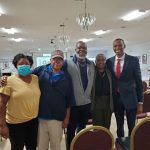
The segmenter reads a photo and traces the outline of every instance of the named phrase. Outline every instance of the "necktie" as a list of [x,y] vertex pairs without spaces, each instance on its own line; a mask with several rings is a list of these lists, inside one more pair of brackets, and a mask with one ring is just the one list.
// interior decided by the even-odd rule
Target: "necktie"
[[118,80],[120,77],[121,72],[120,59],[117,59],[116,70],[116,76]]

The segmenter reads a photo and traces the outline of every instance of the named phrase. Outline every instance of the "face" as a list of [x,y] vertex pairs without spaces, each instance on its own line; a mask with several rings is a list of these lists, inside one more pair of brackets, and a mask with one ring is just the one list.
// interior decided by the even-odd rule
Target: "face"
[[85,59],[87,54],[87,47],[85,43],[83,42],[78,42],[76,46],[75,52],[76,50],[76,56],[80,59]]
[[30,64],[27,58],[22,58],[18,61],[17,66],[18,67],[20,65],[29,65],[30,67]]
[[124,50],[125,46],[122,40],[115,40],[113,43],[113,49],[116,54],[118,57],[122,57],[124,53]]
[[18,61],[17,66],[18,73],[21,77],[22,76],[26,77],[27,76],[31,73],[30,68],[30,64],[28,60],[26,59],[28,58],[22,58]]
[[57,71],[61,70],[62,67],[64,62],[62,58],[58,57],[51,59],[51,63],[53,70]]
[[106,59],[104,55],[97,55],[96,57],[96,61],[95,62],[98,69],[104,69],[106,65]]

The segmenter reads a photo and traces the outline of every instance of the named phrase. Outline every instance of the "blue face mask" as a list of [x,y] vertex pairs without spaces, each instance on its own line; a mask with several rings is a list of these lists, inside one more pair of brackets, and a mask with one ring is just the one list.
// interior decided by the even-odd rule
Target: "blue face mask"
[[19,75],[25,76],[29,75],[31,71],[30,70],[30,66],[28,65],[18,65],[18,67],[17,67]]

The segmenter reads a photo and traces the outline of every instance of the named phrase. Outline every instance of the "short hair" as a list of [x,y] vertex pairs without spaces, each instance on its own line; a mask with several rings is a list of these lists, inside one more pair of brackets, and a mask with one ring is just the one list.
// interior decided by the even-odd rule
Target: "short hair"
[[15,68],[17,68],[17,64],[20,59],[23,58],[27,58],[24,54],[20,53],[16,55],[15,55],[13,59],[12,64],[13,64]]
[[34,64],[32,56],[26,55],[28,56],[26,56],[30,64],[30,68],[31,66],[32,68],[33,62]]
[[96,59],[100,56],[102,56],[106,61],[106,56],[102,53],[100,53],[96,55]]
[[116,41],[122,41],[125,49],[126,45],[123,39],[119,38],[116,39],[112,42],[114,43]]
[[86,43],[82,41],[78,41],[76,44],[76,48],[79,43],[82,44],[84,44],[87,48],[87,44]]

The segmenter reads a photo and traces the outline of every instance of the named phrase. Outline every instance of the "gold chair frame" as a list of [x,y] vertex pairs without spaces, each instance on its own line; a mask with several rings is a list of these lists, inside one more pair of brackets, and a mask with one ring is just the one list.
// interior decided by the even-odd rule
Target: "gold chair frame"
[[145,118],[138,123],[137,124],[133,129],[131,134],[130,141],[130,150],[134,150],[134,137],[136,133],[136,132],[139,128],[140,127],[145,123],[149,121],[150,123],[150,117],[146,117],[148,118]]
[[112,134],[108,129],[101,126],[92,126],[88,127],[82,130],[78,133],[76,135],[73,139],[71,143],[71,145],[70,150],[73,150],[74,145],[80,136],[88,131],[95,130],[95,129],[98,130],[106,132],[111,138],[112,140],[112,146],[111,150],[114,150],[114,138]]

